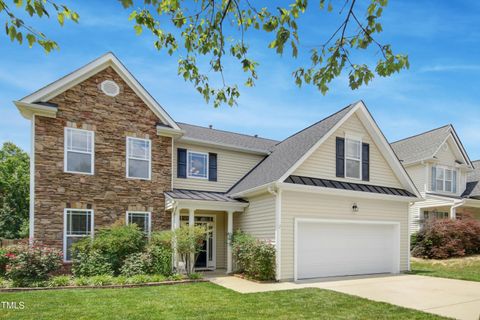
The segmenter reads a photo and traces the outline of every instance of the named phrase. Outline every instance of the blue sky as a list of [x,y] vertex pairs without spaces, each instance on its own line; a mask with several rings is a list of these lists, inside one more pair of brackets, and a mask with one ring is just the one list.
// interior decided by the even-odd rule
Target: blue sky
[[[451,1],[413,0],[391,1],[382,18],[384,31],[378,40],[392,44],[395,51],[409,54],[411,66],[409,70],[388,78],[375,78],[369,86],[353,91],[349,89],[345,75],[334,81],[328,94],[324,96],[313,87],[296,88],[290,73],[305,61],[308,48],[323,43],[338,26],[339,18],[337,14],[317,11],[312,0],[312,11],[300,20],[301,48],[305,54],[296,59],[278,56],[265,47],[270,40],[268,35],[253,34],[247,39],[251,44],[254,59],[260,62],[259,73],[260,79],[254,88],[241,88],[242,95],[236,107],[223,106],[217,109],[207,105],[190,84],[179,78],[176,73],[176,58],[158,52],[153,48],[151,38],[145,35],[135,36],[131,23],[127,21],[129,12],[113,1],[86,1],[67,3],[80,14],[80,24],[67,23],[62,29],[52,22],[33,22],[59,43],[61,50],[47,55],[38,47],[31,49],[11,43],[1,34],[0,61],[0,143],[12,141],[26,150],[30,150],[29,121],[21,117],[12,102],[57,79],[108,51],[113,51],[148,90],[177,121],[207,126],[211,124],[216,128],[263,136],[276,139],[282,139],[359,99],[364,100],[388,139],[392,141],[450,123],[454,125],[472,159],[480,159],[480,24],[480,1]],[[235,65],[228,65],[227,81],[241,79]],[[372,52],[367,61],[374,61],[379,58]]]

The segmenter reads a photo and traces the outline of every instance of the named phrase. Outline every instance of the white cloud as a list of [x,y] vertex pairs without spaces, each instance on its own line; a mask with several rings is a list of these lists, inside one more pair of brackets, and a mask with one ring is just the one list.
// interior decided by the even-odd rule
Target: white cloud
[[427,66],[420,68],[420,72],[447,72],[468,71],[479,71],[480,69],[480,65],[476,64],[455,64],[451,65],[447,64],[439,64],[437,65]]

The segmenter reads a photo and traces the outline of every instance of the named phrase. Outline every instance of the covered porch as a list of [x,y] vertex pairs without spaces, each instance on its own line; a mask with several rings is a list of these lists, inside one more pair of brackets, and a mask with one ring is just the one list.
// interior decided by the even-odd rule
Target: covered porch
[[456,197],[438,197],[435,202],[429,205],[424,206],[420,208],[420,225],[422,226],[426,220],[431,219],[440,219],[447,218],[454,219],[469,216],[475,219],[480,220],[480,200],[476,199]]
[[[172,220],[171,222],[172,230],[184,225],[192,225],[203,226],[207,231],[202,250],[196,259],[194,267],[196,271],[217,270],[225,270],[226,273],[231,273],[233,269],[233,263],[231,245],[230,239],[233,232],[233,216],[242,212],[248,206],[248,202],[233,199],[229,197],[224,193],[205,191],[175,189],[165,193],[166,199],[166,210],[171,212]],[[175,257],[174,265],[178,268],[178,259]]]

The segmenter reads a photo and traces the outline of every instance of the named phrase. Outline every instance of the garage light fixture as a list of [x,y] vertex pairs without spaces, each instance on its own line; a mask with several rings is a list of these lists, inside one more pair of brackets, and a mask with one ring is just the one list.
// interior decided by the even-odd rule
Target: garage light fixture
[[353,203],[352,208],[352,212],[357,213],[359,210],[357,203]]

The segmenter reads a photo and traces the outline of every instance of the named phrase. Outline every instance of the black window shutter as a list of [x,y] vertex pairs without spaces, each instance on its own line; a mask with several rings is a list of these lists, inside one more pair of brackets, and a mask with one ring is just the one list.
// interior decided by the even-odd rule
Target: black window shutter
[[337,137],[336,140],[336,176],[339,177],[345,177],[345,139],[343,138]]
[[217,181],[217,154],[215,153],[209,153],[209,181]]
[[369,181],[369,144],[365,143],[362,143],[362,180],[365,181]]
[[186,178],[187,166],[187,150],[185,149],[178,148],[177,151],[177,177],[180,178]]

